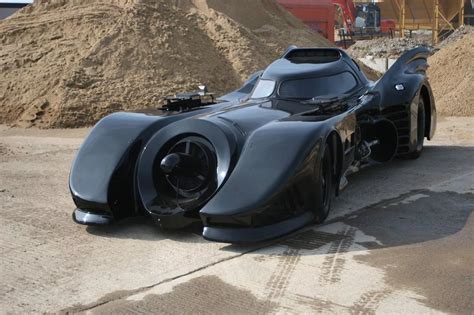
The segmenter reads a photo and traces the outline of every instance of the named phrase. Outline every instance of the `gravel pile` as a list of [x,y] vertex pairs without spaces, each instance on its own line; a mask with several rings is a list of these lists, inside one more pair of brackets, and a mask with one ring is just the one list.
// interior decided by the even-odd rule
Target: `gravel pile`
[[474,31],[474,26],[467,25],[463,25],[455,30],[453,33],[440,43],[437,46],[438,49],[450,44],[451,44],[463,38],[468,34],[469,34]]
[[431,47],[427,41],[423,39],[407,38],[396,38],[392,39],[388,38],[378,38],[370,40],[362,40],[358,41],[348,49],[349,53],[356,58],[362,58],[368,56],[386,58],[384,57],[393,58],[397,58],[405,52],[419,46],[424,46]]

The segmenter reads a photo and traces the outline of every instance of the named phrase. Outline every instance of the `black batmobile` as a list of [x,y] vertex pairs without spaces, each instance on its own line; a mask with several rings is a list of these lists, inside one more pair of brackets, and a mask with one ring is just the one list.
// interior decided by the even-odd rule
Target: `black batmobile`
[[72,215],[76,223],[88,225],[102,225],[133,216],[145,215],[162,228],[182,228],[194,222],[203,222],[203,238],[230,243],[254,242],[275,238],[314,222],[321,223],[329,214],[332,199],[347,185],[346,176],[370,164],[387,162],[396,157],[415,159],[421,155],[425,138],[432,139],[436,126],[436,110],[432,92],[426,74],[429,49],[420,47],[405,53],[377,83],[369,81],[356,63],[342,50],[330,48],[304,48],[290,47],[282,56],[263,71],[255,74],[238,90],[216,99],[202,87],[197,93],[186,93],[167,98],[164,108],[150,113],[116,113],[102,119],[92,130],[77,154],[70,175],[70,189],[77,208]]

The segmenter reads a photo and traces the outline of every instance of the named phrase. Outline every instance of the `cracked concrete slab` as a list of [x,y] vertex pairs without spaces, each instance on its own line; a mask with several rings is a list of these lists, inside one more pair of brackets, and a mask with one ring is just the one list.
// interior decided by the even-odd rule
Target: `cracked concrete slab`
[[71,161],[87,130],[59,131],[18,130],[0,127],[0,292],[0,312],[13,313],[73,312],[102,313],[223,313],[248,313],[252,311],[264,313],[448,313],[472,313],[474,296],[473,220],[474,154],[474,122],[469,118],[450,118],[441,120],[437,136],[418,161],[397,161],[365,170],[349,178],[350,184],[336,201],[329,220],[325,225],[309,227],[281,240],[257,246],[237,246],[207,242],[199,236],[199,229],[192,228],[174,233],[161,231],[143,219],[129,220],[108,228],[85,228],[74,224],[70,218],[73,207],[67,187],[67,178]]

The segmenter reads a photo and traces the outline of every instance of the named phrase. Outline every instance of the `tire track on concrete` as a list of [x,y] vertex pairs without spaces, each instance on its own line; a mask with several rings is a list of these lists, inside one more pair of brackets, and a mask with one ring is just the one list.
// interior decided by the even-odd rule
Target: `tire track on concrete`
[[343,272],[346,261],[346,258],[342,255],[348,252],[350,248],[354,243],[354,239],[356,228],[350,227],[346,229],[337,233],[341,237],[340,241],[336,242],[332,242],[328,252],[329,255],[325,258],[321,268],[321,274],[319,280],[322,285],[334,284],[340,281],[342,272]]
[[335,234],[318,231],[312,229],[297,234],[294,236],[279,243],[282,245],[286,245],[288,248],[278,257],[279,261],[275,270],[266,284],[265,289],[267,291],[266,298],[273,300],[277,300],[284,296],[291,280],[293,274],[301,258],[301,250],[314,251],[330,243],[336,243],[338,244],[344,240],[345,236],[339,234]]
[[366,293],[362,295],[359,299],[349,310],[350,314],[357,315],[363,314],[370,315],[376,314],[376,312],[380,304],[392,291],[386,290],[380,291],[374,290]]
[[324,232],[320,231],[316,231],[312,229],[299,233],[293,237],[283,241],[279,244],[286,245],[291,248],[309,250],[316,250],[330,243],[340,241],[344,239],[344,236],[337,234]]
[[267,298],[272,300],[276,300],[281,298],[284,294],[289,284],[292,275],[297,265],[301,258],[300,249],[288,248],[283,252],[282,256],[278,258],[279,262],[276,269],[271,276],[265,287],[267,291]]
[[322,312],[331,313],[336,313],[335,307],[344,308],[346,307],[344,306],[335,304],[335,303],[328,300],[315,297],[306,296],[298,294],[296,294],[296,299],[293,300],[299,304],[304,304],[310,306],[313,311],[319,313],[324,313]]

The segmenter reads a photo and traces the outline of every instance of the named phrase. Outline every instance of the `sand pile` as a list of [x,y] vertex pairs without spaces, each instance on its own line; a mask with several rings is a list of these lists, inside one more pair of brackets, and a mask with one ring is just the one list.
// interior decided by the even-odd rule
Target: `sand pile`
[[474,32],[474,26],[467,25],[463,25],[458,28],[450,35],[440,43],[438,44],[436,48],[441,48],[447,45],[455,42],[463,38],[468,34]]
[[108,113],[121,110],[131,110],[156,107],[164,96],[185,90],[194,90],[199,83],[206,83],[212,91],[219,93],[238,87],[249,74],[264,67],[276,57],[290,44],[305,46],[325,46],[330,45],[325,39],[310,31],[301,23],[271,0],[256,1],[252,0],[176,0],[40,0],[8,19],[0,22],[0,69],[2,76],[0,83],[0,122],[22,126],[57,127],[76,127],[90,125]]
[[429,59],[430,68],[428,73],[435,97],[438,111],[441,115],[454,116],[474,116],[474,90],[473,86],[474,78],[474,31],[466,34],[461,38],[443,47]]

